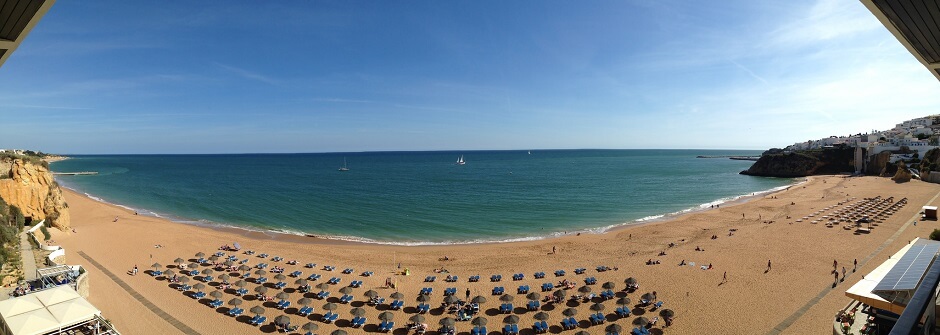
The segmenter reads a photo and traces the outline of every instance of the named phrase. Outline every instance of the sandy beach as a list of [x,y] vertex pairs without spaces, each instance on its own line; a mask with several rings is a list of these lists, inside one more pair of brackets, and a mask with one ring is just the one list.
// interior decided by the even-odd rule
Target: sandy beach
[[[293,307],[286,310],[296,326],[315,319],[321,335],[341,328],[353,334],[363,332],[349,327],[350,308],[361,307],[367,311],[366,332],[374,331],[386,306],[370,307],[362,293],[371,289],[387,299],[395,290],[404,294],[405,311],[395,311],[396,334],[403,334],[421,287],[432,287],[431,312],[424,316],[435,331],[439,320],[450,315],[439,309],[445,288],[454,287],[462,299],[466,290],[489,299],[481,308],[490,332],[501,330],[504,314],[498,314],[499,297],[491,294],[493,286],[503,286],[513,297],[523,334],[531,334],[534,312],[524,312],[526,297],[515,292],[518,285],[529,285],[535,293],[543,283],[568,279],[578,283],[575,290],[567,290],[570,297],[587,277],[596,277],[593,293],[600,293],[602,282],[616,282],[617,298],[604,302],[607,324],[588,328],[591,303],[543,305],[541,310],[549,314],[550,333],[575,333],[560,328],[563,309],[578,308],[579,329],[598,335],[611,323],[620,324],[628,333],[636,316],[654,317],[659,314],[646,308],[633,308],[634,316],[619,320],[613,313],[626,277],[636,277],[641,289],[628,295],[636,304],[643,293],[656,291],[665,308],[676,311],[675,324],[665,329],[662,321],[653,328],[652,334],[830,334],[832,317],[849,301],[843,291],[914,237],[926,237],[938,223],[910,224],[925,204],[938,205],[938,185],[915,181],[899,185],[886,178],[868,177],[816,176],[803,184],[750,201],[640,226],[628,227],[602,234],[586,234],[535,241],[492,244],[411,247],[356,243],[192,226],[151,217],[138,216],[123,208],[101,203],[69,190],[66,194],[75,233],[53,231],[53,240],[67,250],[66,263],[83,265],[91,274],[91,301],[124,334],[171,334],[184,332],[153,311],[160,310],[199,334],[238,334],[275,332],[270,321],[285,312],[266,306],[268,323],[260,328],[248,325],[246,316],[237,319],[224,315],[228,305],[215,309],[189,297],[143,272],[154,262],[170,266],[176,258],[192,259],[197,252],[214,253],[221,246],[239,242],[243,249],[299,261],[296,266],[238,253],[239,259],[250,258],[249,266],[264,262],[295,270],[322,275],[314,285],[336,276],[343,281],[331,288],[331,302],[339,296],[338,289],[360,279],[365,285],[353,290],[354,302],[338,305],[339,320],[334,324],[318,322],[325,301],[314,299],[314,312],[308,319],[292,314],[301,296],[299,292],[290,293]],[[908,198],[908,204],[868,234],[794,220],[839,203],[877,197]],[[848,267],[848,277],[833,289],[833,259]],[[457,322],[458,334],[468,334],[472,327],[469,322]],[[260,304],[249,295],[241,307],[246,310]],[[411,271],[409,276],[397,275],[399,263]],[[399,284],[397,289],[383,287],[387,277]],[[460,276],[454,284],[443,280],[448,274]],[[494,273],[504,277],[498,284],[488,281]],[[293,292],[295,278],[287,278],[288,292]],[[598,272],[596,266],[606,265],[617,270]],[[127,274],[136,264],[142,272],[135,276]],[[512,281],[514,273],[524,273],[525,280]],[[565,277],[554,277],[554,270],[565,269]],[[429,274],[438,277],[435,283],[423,282]],[[471,275],[482,276],[478,283],[467,282]],[[534,272],[546,272],[545,279],[534,279]],[[644,265],[649,258],[661,261],[659,265]],[[587,268],[585,275],[574,274],[575,268]],[[315,270],[302,267],[305,263],[317,263]],[[679,266],[681,261],[694,262],[696,266]],[[336,266],[335,272],[323,270],[324,265]],[[858,259],[858,272],[853,273],[852,262]],[[354,268],[353,274],[341,274],[344,268]],[[371,277],[359,276],[363,271],[374,271]],[[701,270],[700,265],[713,264],[710,270]],[[227,293],[222,300],[227,301],[235,296]],[[253,293],[254,282],[246,287]],[[434,272],[443,267],[448,273]]]

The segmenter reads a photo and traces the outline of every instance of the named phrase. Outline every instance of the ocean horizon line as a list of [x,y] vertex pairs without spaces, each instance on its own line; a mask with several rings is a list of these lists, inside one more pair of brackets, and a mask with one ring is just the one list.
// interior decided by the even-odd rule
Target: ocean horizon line
[[429,150],[370,150],[358,151],[286,152],[232,152],[194,153],[51,153],[49,154],[67,157],[94,156],[208,156],[265,155],[295,155],[318,154],[377,154],[388,153],[392,154],[397,153],[440,153],[463,152],[515,152],[538,151],[549,152],[572,151],[624,151],[628,150],[643,151],[742,151],[759,151],[763,152],[767,148],[759,149],[711,149],[689,148],[534,148],[530,149],[451,149]]

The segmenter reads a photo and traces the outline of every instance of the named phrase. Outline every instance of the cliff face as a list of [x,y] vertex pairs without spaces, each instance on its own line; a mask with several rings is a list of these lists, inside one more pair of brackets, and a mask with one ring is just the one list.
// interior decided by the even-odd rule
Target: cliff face
[[53,222],[53,226],[63,230],[68,229],[70,225],[70,218],[67,207],[60,188],[54,181],[52,173],[44,166],[31,163],[22,159],[0,158],[0,195],[8,204],[18,206],[22,211],[24,216],[31,217],[34,223],[45,219]]
[[740,172],[746,175],[774,177],[800,177],[819,174],[851,173],[855,171],[854,164],[854,148],[832,148],[831,149],[815,150],[785,153],[766,153],[747,170]]

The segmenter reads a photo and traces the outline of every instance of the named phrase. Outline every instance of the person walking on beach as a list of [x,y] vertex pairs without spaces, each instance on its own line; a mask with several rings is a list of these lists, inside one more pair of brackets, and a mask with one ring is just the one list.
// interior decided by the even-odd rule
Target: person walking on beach
[[834,260],[833,265],[833,269],[834,267],[833,271],[837,271],[837,268],[838,264],[837,260]]
[[135,265],[133,269],[133,275],[137,276],[136,275],[138,272],[138,268],[136,264]]
[[857,271],[857,259],[854,259],[854,262],[853,273]]
[[846,275],[846,269],[843,265],[842,269],[842,273],[843,281]]
[[772,267],[771,260],[768,260],[767,267],[767,271],[770,271]]
[[723,283],[727,282],[727,271],[724,271],[723,276],[722,283]]
[[470,296],[471,292],[469,288],[467,288],[465,294],[466,292],[465,297],[466,295],[466,301],[469,301]]
[[553,246],[552,249],[552,254],[555,254],[556,252],[556,246]]

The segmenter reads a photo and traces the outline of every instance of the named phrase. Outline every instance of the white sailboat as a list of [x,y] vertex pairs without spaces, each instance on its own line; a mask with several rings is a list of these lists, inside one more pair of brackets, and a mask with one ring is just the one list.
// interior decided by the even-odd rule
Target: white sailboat
[[347,166],[346,159],[344,156],[344,163],[343,167],[342,167],[337,170],[340,171],[344,172],[349,171],[348,167]]
[[456,163],[456,165],[465,165],[465,162],[462,154],[458,159]]

